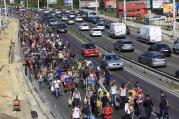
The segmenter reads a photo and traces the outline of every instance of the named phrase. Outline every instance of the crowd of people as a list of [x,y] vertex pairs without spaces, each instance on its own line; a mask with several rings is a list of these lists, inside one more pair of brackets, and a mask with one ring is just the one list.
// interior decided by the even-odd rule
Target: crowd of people
[[[112,114],[114,110],[123,110],[127,114],[128,118],[134,118],[134,114],[135,115],[140,118],[142,115],[142,110],[144,109],[147,119],[150,119],[154,106],[153,102],[149,95],[144,96],[144,93],[141,87],[140,82],[136,82],[133,88],[129,90],[128,85],[131,85],[131,81],[127,81],[126,83],[122,83],[119,87],[116,81],[117,80],[113,80],[111,71],[107,67],[103,70],[92,61],[88,59],[83,58],[79,59],[73,49],[72,49],[68,40],[63,38],[53,30],[49,31],[49,29],[54,29],[43,21],[40,14],[34,13],[31,11],[27,11],[18,13],[19,17],[19,34],[20,42],[24,57],[25,63],[25,71],[27,75],[28,68],[30,72],[34,76],[38,83],[39,89],[46,88],[48,87],[52,93],[57,99],[66,94],[68,95],[68,105],[72,108],[71,119],[93,119],[97,118],[108,119],[112,119]],[[160,117],[168,118],[168,102],[166,97],[163,91],[161,91],[160,112]],[[101,85],[103,84],[110,91],[106,91]]]

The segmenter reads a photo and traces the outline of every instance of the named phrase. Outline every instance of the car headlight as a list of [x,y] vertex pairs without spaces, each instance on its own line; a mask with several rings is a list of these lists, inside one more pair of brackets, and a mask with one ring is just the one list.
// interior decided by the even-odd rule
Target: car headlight
[[124,65],[124,63],[122,62],[118,63],[121,65]]

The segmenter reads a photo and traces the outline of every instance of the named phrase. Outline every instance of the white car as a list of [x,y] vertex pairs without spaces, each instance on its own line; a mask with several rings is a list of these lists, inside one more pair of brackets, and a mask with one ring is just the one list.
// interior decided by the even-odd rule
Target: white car
[[80,30],[89,30],[89,25],[86,23],[81,23],[79,27]]
[[98,28],[92,28],[90,31],[90,35],[93,36],[101,36],[102,34],[101,30]]
[[78,15],[75,19],[76,22],[82,22],[83,20],[83,18],[79,16]]
[[105,25],[101,23],[98,23],[97,26],[97,28],[104,31],[105,29]]
[[61,20],[63,21],[67,21],[68,19],[68,17],[66,16],[62,16]]
[[72,25],[75,24],[75,21],[71,19],[70,18],[67,22],[68,25]]

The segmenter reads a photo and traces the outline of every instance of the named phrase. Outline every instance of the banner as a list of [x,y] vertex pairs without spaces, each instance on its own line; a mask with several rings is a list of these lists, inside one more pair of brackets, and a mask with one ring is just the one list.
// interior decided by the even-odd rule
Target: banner
[[107,0],[103,1],[105,2],[105,8],[117,8],[116,1],[117,0]]
[[92,1],[81,1],[80,4],[81,7],[90,8],[99,7],[99,2],[94,1],[96,2]]
[[67,4],[71,4],[72,2],[72,0],[64,0],[64,3]]
[[163,6],[163,14],[166,14],[174,12],[173,11],[173,4],[171,3],[164,3]]
[[57,0],[48,0],[48,4],[57,4]]

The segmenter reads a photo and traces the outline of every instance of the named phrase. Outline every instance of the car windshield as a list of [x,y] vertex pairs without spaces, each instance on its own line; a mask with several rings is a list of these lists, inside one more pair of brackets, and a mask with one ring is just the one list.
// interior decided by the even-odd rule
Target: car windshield
[[102,31],[99,29],[93,29],[93,31]]
[[153,54],[152,58],[159,59],[163,59],[165,57],[163,55],[159,54]]
[[99,26],[103,26],[105,25],[101,23],[99,24],[97,25]]
[[132,42],[130,41],[124,41],[123,44],[132,44]]
[[54,19],[49,20],[52,22],[53,22],[57,21]]
[[119,60],[120,58],[115,55],[107,55],[106,58],[107,61],[115,60]]
[[82,24],[82,26],[88,26],[88,24]]
[[85,44],[85,49],[92,49],[96,48],[94,44]]
[[169,48],[169,46],[165,44],[159,44],[158,47],[161,48]]
[[59,24],[59,27],[66,27],[66,25],[64,24]]

